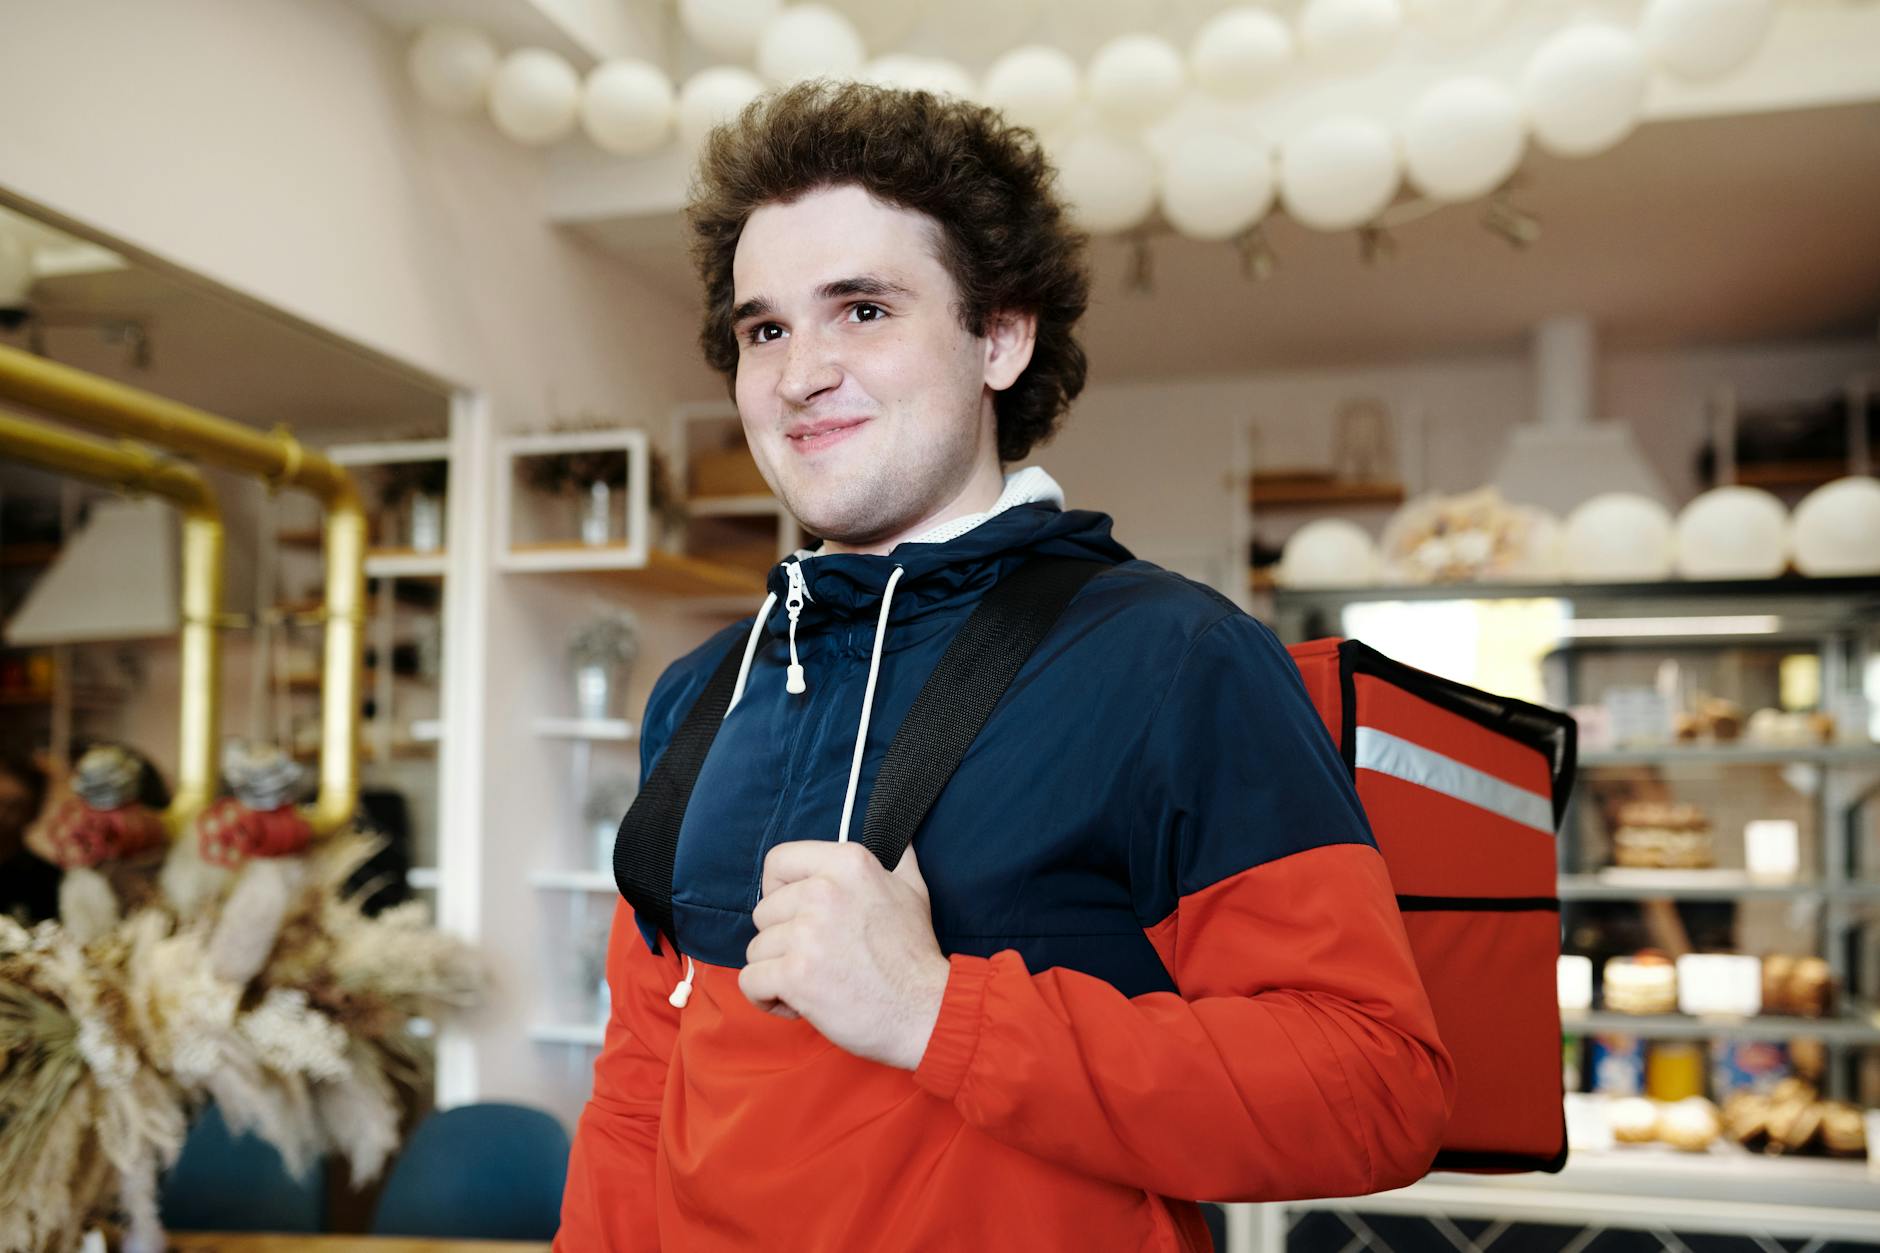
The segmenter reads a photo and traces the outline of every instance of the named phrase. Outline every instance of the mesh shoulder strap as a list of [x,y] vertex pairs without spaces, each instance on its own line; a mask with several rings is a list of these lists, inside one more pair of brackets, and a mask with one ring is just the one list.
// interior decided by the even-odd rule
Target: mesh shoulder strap
[[[1032,557],[985,595],[942,656],[892,740],[872,792],[860,840],[887,868],[894,866],[1017,673],[1080,588],[1108,564],[1079,558]],[[697,778],[728,708],[743,653],[735,641],[685,718],[620,824],[613,854],[617,888],[641,918],[672,937],[672,876],[679,830]]]

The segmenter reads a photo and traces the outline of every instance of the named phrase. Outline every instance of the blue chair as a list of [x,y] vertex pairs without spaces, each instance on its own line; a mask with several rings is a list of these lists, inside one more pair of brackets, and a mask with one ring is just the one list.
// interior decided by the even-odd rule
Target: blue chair
[[372,1227],[373,1234],[547,1242],[556,1234],[570,1148],[568,1133],[551,1114],[516,1104],[473,1104],[431,1114],[417,1129],[394,1166],[379,1200]]
[[316,1160],[299,1179],[289,1173],[277,1150],[252,1133],[233,1137],[215,1105],[207,1106],[190,1130],[179,1159],[163,1181],[159,1203],[163,1225],[174,1230],[291,1233],[318,1233],[324,1230],[324,1174],[321,1160]]

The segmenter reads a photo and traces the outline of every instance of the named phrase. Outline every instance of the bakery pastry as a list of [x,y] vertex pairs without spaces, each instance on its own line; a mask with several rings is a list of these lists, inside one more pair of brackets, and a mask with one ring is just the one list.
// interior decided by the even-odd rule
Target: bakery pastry
[[1718,1138],[1722,1129],[1720,1116],[1716,1106],[1703,1097],[1691,1097],[1665,1106],[1658,1115],[1657,1138],[1683,1151],[1692,1152],[1704,1151]]
[[1643,1097],[1630,1097],[1612,1101],[1607,1111],[1608,1125],[1616,1141],[1623,1143],[1644,1143],[1655,1139],[1658,1120],[1658,1111],[1654,1103]]
[[1709,868],[1714,862],[1712,825],[1704,812],[1696,805],[1634,800],[1619,807],[1618,827],[1613,836],[1614,860],[1618,866],[1632,868]]
[[1612,958],[1606,962],[1603,975],[1603,996],[1605,1008],[1613,1012],[1631,1014],[1660,1014],[1676,1012],[1677,1004],[1676,969],[1662,954],[1642,953],[1632,958]]
[[1821,1134],[1823,1144],[1829,1153],[1838,1156],[1865,1156],[1867,1149],[1863,1112],[1860,1108],[1848,1102],[1827,1102],[1822,1121]]

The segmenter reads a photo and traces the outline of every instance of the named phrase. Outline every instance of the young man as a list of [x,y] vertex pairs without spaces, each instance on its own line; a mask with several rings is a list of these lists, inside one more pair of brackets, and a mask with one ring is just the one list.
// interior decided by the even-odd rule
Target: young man
[[[643,721],[644,779],[727,653],[743,655],[739,685],[697,778],[677,841],[669,935],[620,906],[609,950],[612,1016],[571,1159],[558,1250],[1205,1250],[1209,1239],[1194,1201],[1353,1194],[1410,1183],[1434,1156],[1454,1085],[1381,863],[1348,777],[1287,656],[1267,630],[1215,592],[1129,556],[1101,514],[1069,510],[1042,469],[1002,474],[1048,435],[1085,378],[1072,330],[1087,301],[1081,237],[1070,230],[1033,137],[980,107],[869,87],[805,85],[760,102],[708,141],[689,215],[704,285],[706,358],[731,379],[749,445],[768,483],[822,545],[773,569],[763,610],[674,664],[657,683]],[[892,873],[855,841],[884,752],[941,653],[990,587],[1035,554],[1089,557],[1114,565],[1085,585],[1020,672]]]

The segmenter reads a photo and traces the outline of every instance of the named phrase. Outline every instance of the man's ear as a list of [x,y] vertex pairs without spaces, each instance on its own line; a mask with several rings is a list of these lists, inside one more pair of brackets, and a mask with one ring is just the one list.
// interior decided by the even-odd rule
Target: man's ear
[[1003,391],[1014,384],[1030,362],[1036,341],[1037,319],[1035,313],[1015,311],[998,311],[989,315],[984,339],[985,345],[984,381],[993,391]]

